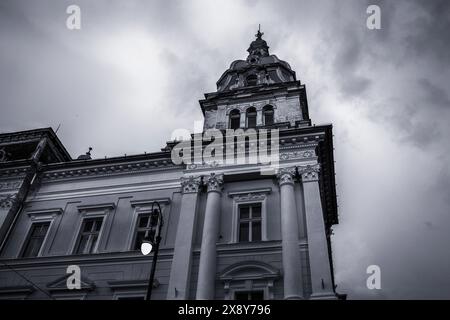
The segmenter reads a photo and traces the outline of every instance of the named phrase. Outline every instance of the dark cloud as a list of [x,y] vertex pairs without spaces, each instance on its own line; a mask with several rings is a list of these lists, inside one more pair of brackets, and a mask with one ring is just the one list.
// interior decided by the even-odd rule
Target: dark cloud
[[425,78],[420,78],[418,82],[424,92],[424,97],[423,101],[426,102],[429,107],[433,108],[437,108],[438,110],[449,109],[450,107],[450,101],[447,93],[444,89],[433,84],[430,80]]
[[445,0],[434,0],[432,1],[418,1],[414,2],[417,12],[414,19],[411,19],[406,26],[408,33],[405,38],[405,42],[408,49],[419,57],[424,58],[428,57],[432,59],[436,59],[441,63],[450,64],[450,41],[448,41],[448,32],[450,29],[450,2]]
[[[247,48],[260,23],[272,53],[289,62],[307,88],[311,116],[314,123],[334,123],[336,166],[341,222],[335,229],[333,249],[338,290],[354,298],[450,298],[450,253],[446,245],[450,240],[448,231],[450,206],[450,153],[449,62],[450,42],[447,35],[450,25],[450,1],[254,1],[106,1],[76,1],[82,10],[82,30],[73,33],[65,28],[65,8],[74,1],[32,0],[2,0],[0,5],[0,128],[2,132],[61,125],[58,134],[74,157],[93,146],[95,157],[158,151],[176,128],[192,129],[193,122],[202,118],[198,102],[205,92],[214,91],[216,81],[234,59],[245,59]],[[369,264],[378,264],[382,269],[382,291],[367,290],[366,269]],[[366,28],[367,8],[372,3],[381,7],[381,30],[370,30]]]

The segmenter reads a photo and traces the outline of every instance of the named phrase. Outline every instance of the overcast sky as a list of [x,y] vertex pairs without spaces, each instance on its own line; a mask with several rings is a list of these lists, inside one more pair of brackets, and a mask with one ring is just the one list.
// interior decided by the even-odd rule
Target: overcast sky
[[[203,120],[198,101],[204,93],[216,91],[215,83],[233,60],[246,58],[246,51],[260,23],[271,53],[288,62],[297,73],[297,78],[306,84],[311,118],[315,124],[333,123],[340,224],[334,227],[333,250],[337,290],[351,298],[450,298],[450,53],[450,1],[255,1],[88,1],[0,0],[0,133],[60,125],[58,135],[74,159],[92,145],[94,158],[158,151],[178,128],[192,129],[195,120]],[[66,9],[71,3],[81,6],[81,30],[66,29]],[[368,4],[378,4],[381,9],[381,30],[369,30],[366,26]],[[366,268],[373,263],[381,267],[381,290],[368,290]]]

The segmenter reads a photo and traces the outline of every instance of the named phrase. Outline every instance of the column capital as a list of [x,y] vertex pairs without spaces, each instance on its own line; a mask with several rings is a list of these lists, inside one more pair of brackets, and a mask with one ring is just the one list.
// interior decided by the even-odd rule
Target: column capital
[[201,178],[200,176],[194,177],[196,176],[192,176],[188,177],[182,177],[181,180],[182,191],[184,194],[191,193],[196,193],[199,191],[199,187],[201,183]]
[[285,184],[294,184],[294,179],[296,172],[296,168],[294,167],[290,167],[286,168],[280,168],[278,171],[277,176],[280,187],[281,186]]
[[316,164],[314,165],[310,165],[299,167],[298,166],[298,170],[302,178],[302,182],[308,182],[317,181],[319,180],[320,164]]
[[206,180],[207,186],[207,192],[221,192],[223,187],[223,174],[216,175],[215,173],[211,173],[207,178],[207,182]]

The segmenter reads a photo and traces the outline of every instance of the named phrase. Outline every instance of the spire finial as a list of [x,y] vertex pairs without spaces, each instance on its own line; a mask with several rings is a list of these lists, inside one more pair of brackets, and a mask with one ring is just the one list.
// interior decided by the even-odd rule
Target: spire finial
[[256,35],[254,35],[258,38],[256,39],[261,39],[262,35],[263,35],[265,34],[261,32],[260,29],[260,25],[259,23],[258,30],[258,31]]

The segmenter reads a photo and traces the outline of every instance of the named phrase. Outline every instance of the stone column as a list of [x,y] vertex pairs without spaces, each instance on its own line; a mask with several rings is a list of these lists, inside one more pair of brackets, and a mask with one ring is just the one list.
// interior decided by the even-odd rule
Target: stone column
[[182,197],[176,237],[172,262],[169,284],[168,288],[167,299],[189,299],[190,276],[191,272],[192,254],[193,241],[195,233],[196,218],[197,202],[199,187],[201,181],[201,177],[188,177],[181,180],[183,196]]
[[284,299],[303,299],[303,291],[302,272],[300,255],[299,242],[298,216],[296,206],[294,188],[294,184],[295,168],[280,168],[277,176],[279,180],[280,192],[281,214],[282,248],[283,276],[284,280]]
[[240,111],[240,128],[245,128],[246,126],[246,114],[245,109],[244,111]]
[[215,289],[216,263],[216,244],[219,234],[221,197],[221,193],[223,182],[223,175],[216,175],[213,173],[208,177],[207,184],[207,192],[208,192],[206,205],[202,239],[200,259],[198,276],[197,291],[196,299],[201,300],[209,300],[214,299]]
[[312,289],[311,299],[324,298],[331,298],[335,299],[336,297],[332,283],[330,263],[328,252],[328,247],[321,199],[319,185],[319,178],[320,164],[298,168],[302,178],[305,206],[309,259],[311,273]]
[[261,109],[257,109],[257,126],[262,126],[264,124],[263,121],[263,110]]

